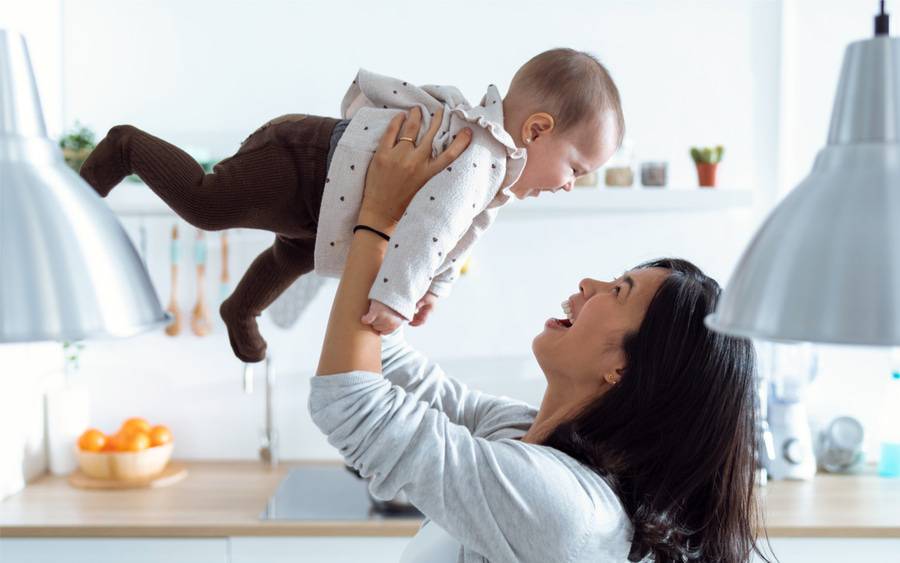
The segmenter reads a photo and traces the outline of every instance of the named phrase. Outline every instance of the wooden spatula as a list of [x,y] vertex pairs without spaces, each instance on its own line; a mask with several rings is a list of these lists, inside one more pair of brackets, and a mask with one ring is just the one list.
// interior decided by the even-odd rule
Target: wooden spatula
[[191,328],[195,335],[202,337],[210,333],[211,329],[211,323],[208,309],[205,300],[205,277],[207,253],[207,246],[204,232],[198,229],[195,241],[195,252],[197,295],[197,301],[192,311],[191,324]]
[[176,336],[181,332],[182,316],[177,301],[177,286],[179,253],[178,228],[177,224],[172,227],[170,247],[171,281],[170,298],[166,311],[172,315],[172,322],[165,327],[165,333],[170,336]]

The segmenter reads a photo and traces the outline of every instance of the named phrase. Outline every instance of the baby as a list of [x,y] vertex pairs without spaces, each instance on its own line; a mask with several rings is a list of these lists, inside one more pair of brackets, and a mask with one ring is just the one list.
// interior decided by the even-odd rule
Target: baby
[[382,334],[395,330],[404,320],[415,326],[423,324],[438,298],[446,296],[472,246],[510,197],[536,197],[543,191],[572,190],[575,179],[600,167],[619,147],[625,128],[618,90],[605,68],[591,55],[569,49],[554,49],[535,56],[517,70],[504,99],[492,84],[478,106],[471,106],[456,87],[422,86],[360,70],[345,96],[341,107],[343,120],[298,114],[274,118],[249,136],[234,155],[218,163],[209,175],[183,150],[130,125],[114,126],[82,166],[80,174],[103,198],[127,175],[135,173],[184,220],[203,230],[217,230],[239,227],[270,230],[276,235],[273,245],[256,258],[235,289],[219,308],[235,355],[246,363],[263,360],[267,344],[258,331],[256,317],[300,276],[313,270],[325,276],[341,276],[362,198],[368,164],[389,122],[399,112],[419,108],[423,119],[418,138],[400,140],[419,143],[434,118],[441,122],[431,147],[434,155],[444,150],[464,128],[471,130],[471,143],[456,161],[432,178],[414,197],[390,240],[381,270],[370,292],[370,310],[362,319]]

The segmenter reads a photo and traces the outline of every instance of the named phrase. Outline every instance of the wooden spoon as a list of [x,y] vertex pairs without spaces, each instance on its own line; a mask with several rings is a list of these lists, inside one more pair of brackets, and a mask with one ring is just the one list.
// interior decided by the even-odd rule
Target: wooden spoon
[[230,295],[230,278],[228,266],[229,254],[227,231],[222,231],[220,236],[221,250],[221,262],[220,285],[220,290],[219,301],[222,302]]
[[197,295],[197,301],[192,311],[191,328],[195,335],[202,337],[210,333],[211,329],[211,324],[209,312],[205,300],[205,293],[204,289],[207,252],[207,246],[204,232],[198,229],[195,241],[195,252]]
[[172,321],[165,328],[165,333],[170,336],[176,336],[181,332],[182,316],[177,301],[177,285],[179,254],[178,229],[177,224],[172,226],[170,249],[171,277],[170,299],[166,310],[172,317]]

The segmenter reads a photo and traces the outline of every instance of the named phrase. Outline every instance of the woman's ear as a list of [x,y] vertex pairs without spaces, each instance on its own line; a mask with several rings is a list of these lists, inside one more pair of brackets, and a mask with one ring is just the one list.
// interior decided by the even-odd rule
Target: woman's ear
[[527,145],[537,140],[541,135],[545,135],[555,128],[555,119],[549,114],[544,112],[541,112],[530,115],[525,121],[522,128],[522,141]]
[[624,368],[618,368],[606,373],[604,377],[605,382],[610,385],[613,386],[619,383],[623,376],[624,372]]

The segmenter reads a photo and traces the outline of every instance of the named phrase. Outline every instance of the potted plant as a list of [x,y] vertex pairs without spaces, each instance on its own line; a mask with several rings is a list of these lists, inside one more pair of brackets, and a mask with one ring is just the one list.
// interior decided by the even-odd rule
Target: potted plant
[[61,138],[59,144],[63,152],[64,158],[68,166],[77,173],[86,159],[95,146],[95,136],[93,131],[76,121],[75,126]]
[[691,156],[697,168],[699,183],[701,187],[716,187],[716,172],[718,164],[722,159],[724,150],[723,146],[719,145],[714,147],[692,147],[690,151]]

